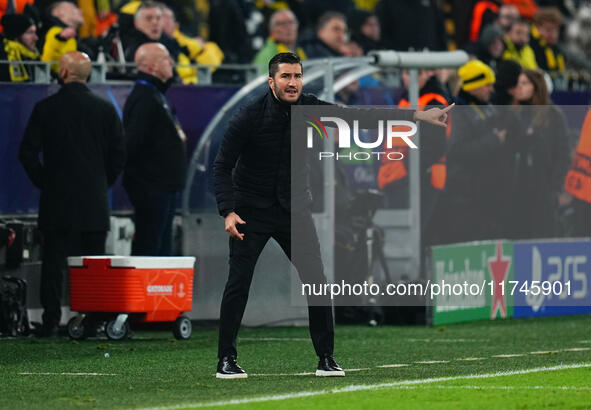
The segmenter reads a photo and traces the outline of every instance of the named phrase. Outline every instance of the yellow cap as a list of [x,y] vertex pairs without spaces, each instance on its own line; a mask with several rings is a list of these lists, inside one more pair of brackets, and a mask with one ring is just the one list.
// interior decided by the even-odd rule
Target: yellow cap
[[490,84],[494,84],[495,80],[495,75],[493,70],[486,64],[479,60],[472,60],[458,69],[458,74],[462,81],[462,89],[465,91],[470,91]]

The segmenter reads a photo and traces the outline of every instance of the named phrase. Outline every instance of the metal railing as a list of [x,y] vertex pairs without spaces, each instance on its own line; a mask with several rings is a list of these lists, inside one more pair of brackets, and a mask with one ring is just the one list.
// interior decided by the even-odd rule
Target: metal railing
[[[92,83],[103,84],[124,81],[132,81],[136,70],[136,65],[132,63],[106,62],[101,63],[92,62],[92,70],[89,82]],[[197,70],[198,84],[203,85],[209,85],[214,84],[213,71],[231,71],[239,74],[245,83],[251,82],[258,74],[258,67],[250,64],[224,64],[219,66],[188,64],[177,64],[174,68],[191,68]],[[0,60],[0,66],[13,64],[16,65],[24,65],[32,75],[33,83],[40,84],[47,84],[52,83],[51,66],[60,63],[58,62],[28,61],[16,61]]]
[[[227,72],[236,74],[240,81],[231,82],[235,85],[244,85],[250,83],[260,75],[258,66],[250,64],[224,64],[217,66],[190,64],[177,64],[174,68],[191,68],[197,70],[198,85],[227,84],[223,79],[219,80],[213,75],[215,70],[220,73]],[[93,62],[91,76],[89,82],[98,84],[117,83],[124,81],[132,81],[136,68],[135,63],[105,62]],[[551,73],[554,91],[591,91],[591,70],[567,70],[563,72]],[[0,67],[9,64],[16,64],[31,68],[33,83],[40,84],[50,84],[53,80],[50,68],[59,62],[23,61],[16,62],[5,60],[0,60]],[[304,68],[314,68],[326,63],[324,59],[304,61]],[[340,64],[359,64],[359,58],[350,58],[345,57],[333,59]],[[417,56],[404,56],[405,61],[395,61],[400,64],[413,63],[414,59],[419,58],[421,53],[409,53]],[[361,58],[370,64],[375,62],[375,56]],[[399,58],[400,52],[387,58]],[[442,61],[441,67],[445,67],[445,61]]]

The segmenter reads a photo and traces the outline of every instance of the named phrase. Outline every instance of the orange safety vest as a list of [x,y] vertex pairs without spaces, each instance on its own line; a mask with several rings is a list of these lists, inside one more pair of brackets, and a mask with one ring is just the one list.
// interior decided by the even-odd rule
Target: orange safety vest
[[503,4],[510,4],[515,6],[518,10],[521,17],[528,20],[532,20],[539,7],[534,0],[503,0]]
[[[377,181],[379,189],[382,189],[389,184],[408,176],[408,171],[403,161],[392,161],[384,159],[378,171]],[[437,162],[431,166],[431,185],[436,189],[442,190],[445,186],[446,172],[445,156],[442,156]],[[441,95],[434,93],[427,93],[419,97],[418,104],[418,109],[422,110],[433,100],[437,101],[444,106],[448,105],[447,100]],[[387,152],[399,152],[406,156],[409,150],[407,145],[401,145],[399,146],[393,146],[391,150],[386,149]],[[403,99],[398,104],[399,108],[410,107],[410,101]],[[449,138],[450,127],[448,122],[448,127],[446,131],[446,137]],[[385,155],[383,158],[388,158]]]
[[499,5],[491,1],[480,1],[474,6],[470,28],[469,41],[475,42],[479,39],[479,35],[482,27],[482,20],[485,12],[489,10],[494,13],[498,13],[499,9]]
[[567,192],[579,199],[591,204],[591,108],[588,112],[584,121],[572,168],[568,173],[565,180],[565,187]]

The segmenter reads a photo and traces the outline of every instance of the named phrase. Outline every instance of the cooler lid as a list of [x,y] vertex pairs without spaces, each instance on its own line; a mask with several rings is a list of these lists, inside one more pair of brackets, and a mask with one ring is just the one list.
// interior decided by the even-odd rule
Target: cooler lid
[[140,269],[193,269],[196,258],[191,256],[179,257],[181,256],[169,257],[132,256],[124,256],[103,255],[99,256],[84,256],[68,257],[68,267],[84,267],[83,259],[93,259],[110,260],[110,267],[124,267]]

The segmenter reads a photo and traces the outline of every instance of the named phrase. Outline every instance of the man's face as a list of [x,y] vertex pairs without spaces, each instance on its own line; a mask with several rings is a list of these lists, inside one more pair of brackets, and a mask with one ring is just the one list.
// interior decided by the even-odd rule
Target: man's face
[[380,41],[381,33],[380,25],[378,20],[376,16],[370,16],[365,22],[361,28],[362,33],[369,38],[375,41]]
[[520,48],[529,43],[529,26],[525,23],[515,23],[509,32],[509,38],[513,43],[516,47]]
[[164,33],[170,37],[172,37],[176,28],[176,24],[173,13],[171,10],[167,9],[163,11],[162,16],[162,26]]
[[317,32],[318,37],[325,43],[330,47],[335,50],[340,51],[346,42],[346,35],[347,27],[345,21],[339,18],[334,17],[330,20],[324,27]]
[[504,5],[500,7],[498,19],[497,24],[506,32],[510,28],[513,22],[519,19],[520,15],[518,9],[513,5]]
[[543,22],[541,25],[537,26],[540,36],[547,44],[551,46],[557,43],[559,35],[559,26],[553,23],[549,22]]
[[494,90],[493,84],[488,84],[468,92],[482,102],[485,103],[489,102],[491,97]]
[[273,78],[268,78],[269,85],[276,98],[283,102],[291,104],[296,102],[301,95],[302,91],[303,78],[301,65],[299,64],[280,63],[277,72]]
[[162,35],[163,28],[162,19],[162,11],[158,8],[146,8],[144,9],[140,9],[139,14],[135,20],[135,26],[139,31],[143,32],[146,36],[152,40],[159,40]]
[[35,25],[31,25],[18,39],[18,41],[31,51],[37,51],[36,44],[38,37],[36,33],[36,27]]
[[294,44],[297,40],[298,23],[295,17],[291,12],[286,11],[278,14],[275,18],[270,34],[271,38],[277,42],[285,44]]
[[502,37],[496,37],[490,44],[488,48],[488,50],[491,56],[495,58],[500,58],[504,50],[504,44],[501,38]]
[[154,55],[153,60],[153,66],[154,76],[165,82],[173,77],[173,72],[174,62],[166,48],[160,46],[158,50]]

